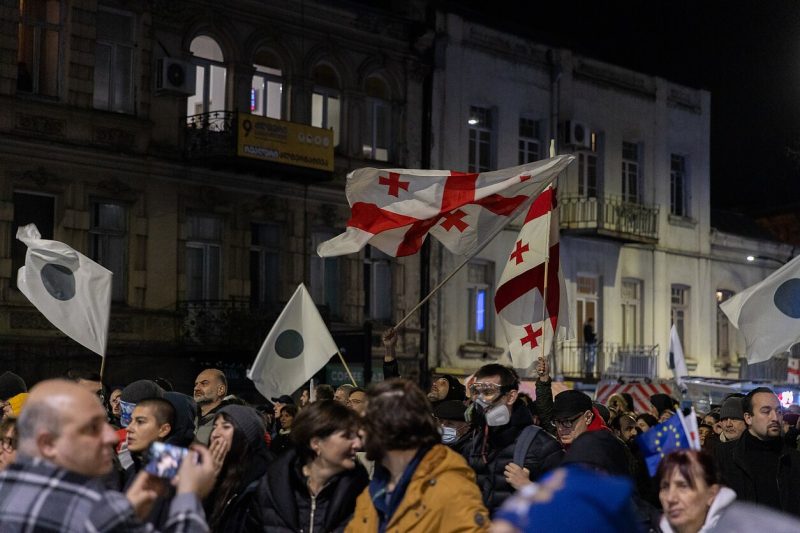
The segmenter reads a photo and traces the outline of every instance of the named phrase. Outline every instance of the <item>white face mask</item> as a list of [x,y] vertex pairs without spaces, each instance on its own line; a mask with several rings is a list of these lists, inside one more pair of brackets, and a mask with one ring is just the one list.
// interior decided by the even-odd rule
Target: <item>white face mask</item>
[[443,426],[441,428],[442,442],[445,444],[449,444],[455,442],[457,438],[457,432],[455,428]]

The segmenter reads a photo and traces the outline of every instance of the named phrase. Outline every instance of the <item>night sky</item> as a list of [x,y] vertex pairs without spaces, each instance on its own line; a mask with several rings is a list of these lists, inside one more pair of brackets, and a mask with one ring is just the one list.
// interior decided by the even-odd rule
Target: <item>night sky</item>
[[712,206],[756,214],[800,203],[800,0],[727,1],[687,0],[664,1],[528,2],[498,2],[488,11],[485,2],[464,2],[460,5],[472,4],[468,10],[482,11],[481,16],[544,43],[571,48],[578,53],[710,91],[712,95],[711,132],[711,160]]

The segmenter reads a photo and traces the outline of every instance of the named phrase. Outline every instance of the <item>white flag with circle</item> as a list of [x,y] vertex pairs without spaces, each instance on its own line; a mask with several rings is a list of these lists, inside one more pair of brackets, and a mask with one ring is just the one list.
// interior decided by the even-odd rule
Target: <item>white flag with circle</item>
[[254,383],[257,390],[267,398],[293,393],[320,370],[338,350],[336,345],[321,317],[316,306],[304,285],[300,284],[292,297],[283,310],[267,336],[248,374],[248,378]]
[[18,228],[16,237],[27,246],[25,265],[18,270],[17,279],[18,288],[51,323],[65,334],[88,349],[102,356],[106,350],[111,298],[112,273],[108,270],[62,242],[42,239],[38,230],[33,223]]

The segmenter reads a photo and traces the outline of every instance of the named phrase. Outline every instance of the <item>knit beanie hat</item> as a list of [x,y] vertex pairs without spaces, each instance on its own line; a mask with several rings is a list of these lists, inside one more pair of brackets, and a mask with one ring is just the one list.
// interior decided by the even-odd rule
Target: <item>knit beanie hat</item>
[[650,396],[650,402],[657,410],[660,416],[662,414],[667,410],[675,410],[675,402],[672,397],[666,394],[662,393],[658,393]]
[[453,376],[445,374],[441,376],[448,381],[448,391],[445,400],[455,400],[463,402],[466,398],[466,389],[464,385],[460,383],[458,379]]
[[733,419],[744,420],[744,416],[742,404],[742,399],[737,397],[731,397],[725,400],[720,410],[720,420],[729,419]]
[[27,387],[23,379],[15,373],[7,371],[0,375],[0,400],[7,400],[21,393],[27,392]]
[[253,443],[264,442],[264,436],[266,432],[266,427],[261,417],[255,409],[251,407],[239,405],[227,405],[217,411],[217,415],[226,414],[230,417],[234,424],[244,435],[248,442]]
[[138,403],[144,399],[157,398],[164,398],[164,390],[151,380],[139,380],[130,384],[123,389],[120,398],[123,401],[134,404]]

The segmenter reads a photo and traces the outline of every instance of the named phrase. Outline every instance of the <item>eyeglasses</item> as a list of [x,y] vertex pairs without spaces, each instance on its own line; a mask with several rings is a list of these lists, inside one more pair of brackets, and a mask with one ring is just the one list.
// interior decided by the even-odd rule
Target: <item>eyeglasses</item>
[[581,413],[570,419],[555,420],[552,422],[553,426],[562,428],[567,430],[572,429],[575,423],[579,418],[583,416],[584,413]]
[[0,439],[0,448],[7,452],[11,452],[17,449],[17,441],[16,437],[5,437]]
[[507,391],[504,387],[496,383],[488,382],[476,382],[471,384],[469,388],[472,397],[483,395],[486,398],[493,398]]

